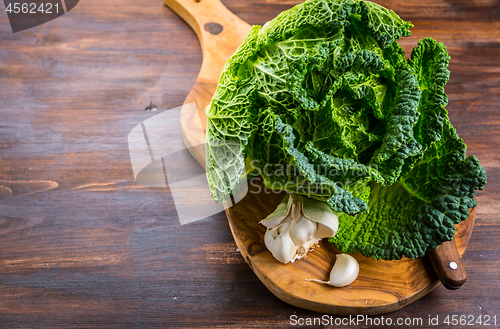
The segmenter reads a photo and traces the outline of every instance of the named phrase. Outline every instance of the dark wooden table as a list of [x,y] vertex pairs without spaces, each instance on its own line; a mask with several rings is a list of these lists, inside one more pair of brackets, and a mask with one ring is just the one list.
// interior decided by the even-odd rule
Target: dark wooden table
[[[181,105],[195,80],[202,61],[198,40],[190,28],[159,0],[82,0],[69,14],[36,28],[12,34],[3,5],[0,14],[0,328],[84,328],[223,327],[250,328],[289,327],[292,314],[302,319],[322,315],[289,306],[272,295],[256,277],[237,251],[224,213],[187,225],[180,225],[169,189],[142,188],[134,182],[127,145],[127,135],[135,125],[157,113],[144,111],[151,99],[162,110]],[[459,291],[449,291],[441,286],[426,297],[384,318],[421,318],[427,328],[428,318],[438,316],[441,325],[447,315],[495,315],[500,326],[500,174],[500,4],[497,0],[421,0],[409,1],[379,0],[381,4],[395,10],[401,17],[414,23],[413,36],[400,42],[408,53],[421,37],[430,36],[446,44],[452,59],[450,64],[451,78],[447,86],[449,117],[469,147],[469,153],[477,155],[488,172],[488,187],[479,192],[476,224],[464,261],[469,279]],[[294,1],[264,0],[253,1],[229,0],[224,2],[232,11],[251,24],[262,24],[293,5]]]

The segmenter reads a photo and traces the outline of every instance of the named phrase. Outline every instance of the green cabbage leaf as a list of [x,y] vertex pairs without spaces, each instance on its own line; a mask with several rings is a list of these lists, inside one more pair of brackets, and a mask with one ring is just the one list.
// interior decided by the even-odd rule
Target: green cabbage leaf
[[[218,202],[225,201],[240,178],[249,170],[260,174],[267,187],[299,194],[326,202],[339,217],[339,232],[330,240],[340,250],[385,260],[422,257],[425,252],[453,238],[456,224],[468,218],[470,209],[476,205],[474,194],[486,184],[486,173],[475,156],[466,157],[466,146],[449,121],[445,107],[448,101],[444,88],[449,78],[448,66],[450,58],[444,45],[430,38],[420,40],[408,60],[396,40],[410,35],[411,23],[404,21],[396,14],[377,4],[361,0],[309,0],[281,14],[263,26],[254,26],[243,43],[225,65],[216,92],[206,112],[208,119],[206,157],[207,175],[213,199]],[[246,163],[234,159],[245,158]]]

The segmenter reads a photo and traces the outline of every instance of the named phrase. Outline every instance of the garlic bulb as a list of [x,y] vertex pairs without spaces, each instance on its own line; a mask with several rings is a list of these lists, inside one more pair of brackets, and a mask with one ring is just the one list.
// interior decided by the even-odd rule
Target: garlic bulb
[[277,207],[276,210],[260,223],[268,228],[264,237],[265,245],[277,260],[283,263],[293,262],[297,259],[304,258],[307,252],[315,248],[321,239],[334,236],[338,229],[338,219],[326,203],[319,201],[292,194],[288,194]]
[[335,257],[337,258],[331,272],[329,281],[324,281],[313,279],[306,280],[326,284],[337,287],[341,287],[346,286],[352,283],[357,277],[359,273],[359,265],[355,258],[347,254],[339,254]]

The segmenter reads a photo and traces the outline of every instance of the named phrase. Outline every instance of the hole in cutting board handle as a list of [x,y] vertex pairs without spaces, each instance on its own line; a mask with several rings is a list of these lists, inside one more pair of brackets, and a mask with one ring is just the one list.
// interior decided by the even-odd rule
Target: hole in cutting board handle
[[205,31],[206,31],[212,34],[212,35],[216,35],[220,34],[223,30],[223,26],[219,24],[214,22],[209,22],[211,23],[206,23],[204,26]]

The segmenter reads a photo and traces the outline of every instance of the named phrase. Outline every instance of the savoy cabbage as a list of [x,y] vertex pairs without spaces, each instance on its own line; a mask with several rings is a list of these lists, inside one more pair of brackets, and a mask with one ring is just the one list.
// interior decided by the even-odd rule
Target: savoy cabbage
[[245,170],[245,164],[230,157],[219,141],[227,141],[239,146],[229,151],[243,154],[248,166],[259,172],[267,186],[305,195],[325,202],[339,215],[340,229],[332,241],[343,252],[360,252],[364,255],[387,260],[423,256],[425,251],[453,238],[456,224],[466,219],[476,202],[472,197],[486,184],[486,173],[475,156],[466,157],[466,146],[449,121],[445,106],[448,100],[444,88],[449,78],[448,64],[450,58],[444,45],[428,37],[420,41],[408,60],[396,40],[410,35],[411,24],[378,4],[361,0],[309,0],[283,13],[263,26],[254,26],[243,43],[225,65],[216,92],[206,112],[208,119],[207,142],[207,176],[214,201],[224,201]]

